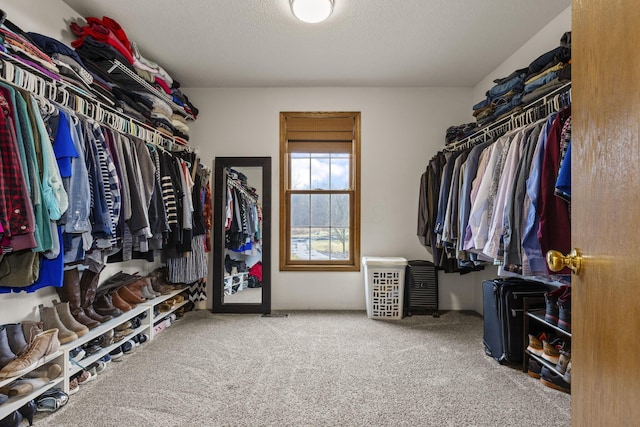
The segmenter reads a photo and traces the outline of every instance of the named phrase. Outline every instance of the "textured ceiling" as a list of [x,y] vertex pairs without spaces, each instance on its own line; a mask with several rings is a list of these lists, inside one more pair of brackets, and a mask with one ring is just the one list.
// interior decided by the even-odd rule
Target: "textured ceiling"
[[571,0],[358,0],[335,0],[334,14],[322,24],[303,24],[291,15],[288,0],[62,0],[83,16],[108,16],[119,22],[131,40],[136,41],[143,55],[159,63],[185,87],[400,86],[473,86],[507,58],[537,32],[571,4]]

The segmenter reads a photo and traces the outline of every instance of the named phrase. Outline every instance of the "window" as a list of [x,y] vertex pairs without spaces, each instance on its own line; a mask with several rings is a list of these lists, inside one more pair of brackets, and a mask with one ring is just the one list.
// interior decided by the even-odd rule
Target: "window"
[[280,119],[280,270],[315,271],[358,271],[360,267],[360,194],[359,190],[360,142],[360,112],[315,113],[282,112]]

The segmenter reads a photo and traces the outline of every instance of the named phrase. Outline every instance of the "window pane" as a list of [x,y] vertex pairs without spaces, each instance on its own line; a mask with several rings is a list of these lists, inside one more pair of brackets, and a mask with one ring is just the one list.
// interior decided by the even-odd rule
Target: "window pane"
[[330,214],[330,194],[314,194],[310,195],[311,199],[311,221],[310,225],[313,227],[329,227],[331,219]]
[[331,190],[342,190],[350,188],[349,181],[350,176],[349,169],[349,159],[339,158],[332,157],[331,162]]
[[330,246],[331,242],[330,235],[330,229],[327,227],[316,227],[311,229],[311,235],[310,260],[326,260],[330,259],[330,253],[331,251]]
[[331,194],[331,227],[349,227],[349,219],[350,215],[349,202],[349,194]]
[[332,228],[331,243],[332,241],[332,249],[331,258],[339,260],[349,259],[349,232],[348,228]]
[[318,189],[327,190],[329,189],[330,173],[330,159],[328,155],[324,155],[325,157],[320,158],[316,157],[311,159],[311,189]]
[[291,196],[291,210],[290,215],[292,228],[301,227],[310,227],[310,211],[309,207],[310,199],[310,195],[302,194],[295,194]]
[[291,228],[291,260],[310,260],[310,249],[311,245],[310,230],[307,226],[307,228]]
[[310,188],[310,160],[308,154],[305,154],[306,158],[291,158],[291,188],[297,190],[302,190]]

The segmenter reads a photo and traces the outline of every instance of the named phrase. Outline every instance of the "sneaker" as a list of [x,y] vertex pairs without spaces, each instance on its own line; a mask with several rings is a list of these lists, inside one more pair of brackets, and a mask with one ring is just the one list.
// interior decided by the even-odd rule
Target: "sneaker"
[[125,354],[132,352],[135,345],[134,344],[131,340],[124,342],[121,346],[122,352]]
[[527,348],[529,352],[538,356],[542,356],[543,352],[543,340],[547,340],[546,333],[542,332],[536,336],[531,334],[528,335],[529,339],[529,344]]
[[559,362],[560,350],[565,344],[564,340],[560,338],[552,339],[554,337],[551,337],[547,340],[543,340],[543,352],[541,357],[546,360],[555,365]]
[[111,362],[111,356],[109,354],[105,354],[102,358],[98,359],[106,364],[107,364]]
[[562,286],[551,291],[545,292],[545,321],[553,325],[558,325],[559,315],[558,300],[565,292],[568,287],[566,286]]
[[106,369],[106,363],[101,360],[100,359],[87,367],[87,368],[93,376],[96,376],[102,372]]
[[75,361],[73,362],[78,362],[83,359],[86,355],[86,354],[85,350],[81,347],[77,347],[71,350],[70,350],[69,354],[70,360]]
[[532,358],[530,358],[528,364],[528,375],[534,378],[539,379],[540,377],[540,373],[542,368],[542,364],[536,360]]
[[557,326],[564,331],[571,332],[571,290],[572,289],[568,288],[567,292],[560,297],[558,301],[559,313],[558,323]]
[[566,393],[570,393],[570,384],[565,381],[562,376],[555,373],[545,366],[541,368],[540,381],[546,386]]
[[80,374],[77,378],[78,384],[81,385],[85,384],[91,381],[95,378],[90,372],[86,370],[82,370]]
[[563,379],[566,383],[571,384],[571,361],[569,361],[565,372],[563,376]]
[[109,353],[111,360],[116,361],[117,361],[123,356],[122,347],[123,346],[120,346],[116,348]]
[[565,374],[566,371],[571,358],[571,354],[570,350],[561,349],[560,351],[560,355],[559,360],[556,366],[556,370],[561,374]]
[[79,384],[77,378],[73,378],[75,379],[71,379],[69,385],[69,395],[72,395],[78,392],[79,390]]

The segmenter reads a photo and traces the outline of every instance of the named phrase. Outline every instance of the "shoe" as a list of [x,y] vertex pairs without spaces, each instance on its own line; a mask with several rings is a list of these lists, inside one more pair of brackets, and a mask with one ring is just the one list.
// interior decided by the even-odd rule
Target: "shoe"
[[572,289],[568,288],[567,292],[561,296],[558,300],[559,314],[558,327],[564,331],[571,332],[571,290]]
[[0,393],[0,405],[4,404],[8,399],[8,396],[6,394]]
[[542,368],[542,364],[536,360],[532,358],[530,358],[528,364],[528,375],[534,378],[539,379],[540,377],[540,373]]
[[4,327],[6,330],[7,337],[9,346],[12,352],[17,356],[23,353],[27,349],[28,345],[23,332],[22,325],[19,323],[15,323],[11,324],[5,324]]
[[[51,412],[55,411],[66,404],[69,399],[69,394],[65,393],[59,387],[55,387],[46,391],[39,396],[36,400],[37,411]],[[70,382],[70,386],[73,386],[74,381],[73,378]],[[78,388],[76,380],[75,382],[75,392]]]
[[565,372],[563,376],[563,380],[569,384],[571,384],[571,361],[569,361]]
[[18,410],[23,417],[23,418],[27,420],[30,426],[34,425],[33,424],[33,418],[36,412],[37,408],[36,404],[34,400],[30,400]]
[[551,340],[554,337],[551,337],[547,340],[543,340],[543,353],[541,357],[546,360],[555,365],[559,362],[560,353],[560,349],[565,345],[565,340],[558,338]]
[[538,356],[542,356],[543,352],[543,345],[542,341],[546,339],[546,333],[542,332],[536,336],[531,334],[528,335],[529,340],[529,344],[527,348],[529,352]]
[[10,362],[0,370],[0,379],[16,377],[20,376],[30,371],[38,364],[39,360],[45,356],[56,352],[60,346],[60,342],[58,339],[58,329],[50,329],[36,336],[27,349],[23,354]]
[[564,294],[568,286],[562,286],[544,294],[545,300],[545,321],[553,325],[558,325],[558,319],[559,311],[557,303],[560,296]]
[[141,319],[137,318],[139,317],[135,317],[131,319],[131,328],[133,329],[137,329],[141,324]]
[[102,347],[99,346],[94,344],[88,343],[83,346],[83,347],[85,351],[88,356],[92,355],[102,350]]
[[45,307],[42,303],[39,306],[40,317],[45,329],[47,330],[54,329],[58,329],[58,339],[62,345],[77,339],[78,335],[74,332],[66,327],[61,320],[55,307]]
[[20,426],[21,422],[22,422],[23,418],[20,412],[16,410],[4,418],[0,420],[0,427],[16,427]]
[[70,350],[69,354],[70,360],[77,363],[78,362],[82,360],[86,355],[87,354],[85,350],[81,347],[77,347],[71,350]]
[[89,332],[89,328],[83,324],[77,321],[73,316],[70,310],[70,306],[68,302],[58,302],[55,300],[53,300],[53,306],[57,313],[59,318],[66,328],[74,332],[78,337],[82,337]]
[[128,353],[132,352],[135,345],[131,340],[124,342],[121,347],[124,354],[128,354]]
[[571,351],[569,350],[561,349],[560,351],[560,355],[559,360],[556,366],[556,370],[561,374],[565,374],[568,365],[571,359]]
[[127,321],[119,325],[114,328],[116,332],[124,330],[129,329],[132,327],[132,323],[129,321]]
[[111,362],[111,356],[109,354],[105,354],[102,358],[98,359],[106,364],[107,364]]
[[110,352],[109,355],[112,361],[118,361],[123,355],[122,346],[120,346]]
[[79,385],[83,385],[91,381],[96,377],[92,376],[90,372],[86,370],[82,370],[80,374],[76,377]]
[[0,326],[0,369],[7,365],[9,363],[17,357],[10,348],[6,329],[4,326]]
[[98,360],[92,364],[87,367],[87,368],[92,375],[95,376],[98,374],[102,373],[106,368],[106,364],[103,360]]
[[49,363],[29,372],[22,377],[25,378],[43,378],[48,380],[52,380],[58,378],[62,372],[62,368],[59,364],[55,363]]
[[74,378],[70,380],[69,385],[69,394],[72,395],[78,392],[79,390],[79,386],[78,379],[76,378]]
[[540,381],[546,386],[566,393],[570,393],[570,384],[564,381],[563,377],[553,372],[544,365],[541,370]]

